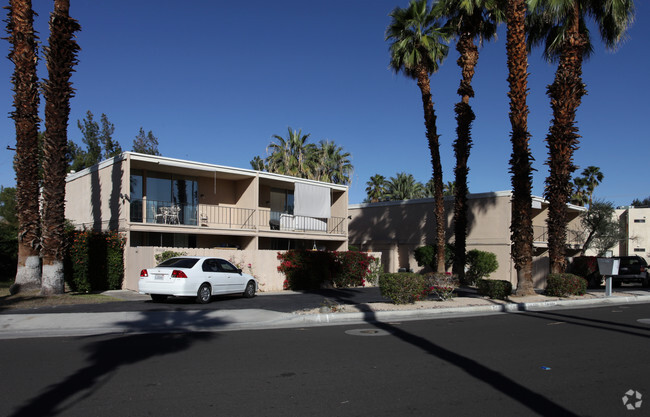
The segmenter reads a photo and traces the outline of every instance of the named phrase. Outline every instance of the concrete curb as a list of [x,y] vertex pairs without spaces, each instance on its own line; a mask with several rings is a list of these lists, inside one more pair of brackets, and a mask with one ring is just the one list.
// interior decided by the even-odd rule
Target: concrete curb
[[131,334],[173,332],[206,332],[304,327],[431,319],[455,316],[470,316],[537,311],[567,308],[584,308],[602,305],[618,305],[650,302],[650,295],[618,296],[608,298],[597,298],[586,300],[557,300],[537,302],[526,302],[459,307],[437,308],[412,310],[374,311],[346,313],[323,313],[311,314],[283,313],[261,309],[221,310],[154,311],[136,312],[92,313],[26,314],[14,315],[0,315],[0,339],[79,336],[110,334]]

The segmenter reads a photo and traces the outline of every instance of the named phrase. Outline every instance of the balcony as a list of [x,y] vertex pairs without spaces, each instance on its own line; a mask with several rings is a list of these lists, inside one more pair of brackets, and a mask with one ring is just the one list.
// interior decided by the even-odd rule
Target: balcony
[[163,227],[186,226],[191,226],[204,229],[226,230],[269,231],[309,233],[333,235],[346,235],[346,222],[344,217],[316,218],[295,215],[273,211],[264,208],[256,209],[204,204],[179,204],[167,201],[146,200],[146,221],[143,222],[143,200],[133,200],[131,204],[131,223],[144,223]]
[[[567,229],[566,245],[572,247],[581,247],[584,243],[586,239],[587,232],[585,231]],[[537,246],[544,245],[548,244],[548,226],[533,226],[534,239],[533,240]]]

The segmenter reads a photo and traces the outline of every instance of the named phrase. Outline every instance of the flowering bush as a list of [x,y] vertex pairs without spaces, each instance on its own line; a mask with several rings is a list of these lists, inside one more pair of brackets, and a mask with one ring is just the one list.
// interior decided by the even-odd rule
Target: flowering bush
[[565,273],[560,274],[549,274],[547,278],[547,285],[545,293],[548,296],[556,296],[563,297],[571,295],[583,295],[586,293],[587,281],[581,277],[576,275]]
[[450,273],[430,273],[425,276],[428,289],[428,294],[434,295],[442,301],[453,298],[453,291],[457,288],[459,283],[457,278]]
[[280,262],[277,270],[286,276],[283,289],[300,290],[320,289],[324,284],[329,283],[339,288],[345,288],[357,286],[363,286],[374,278],[372,275],[373,271],[371,266],[374,258],[366,253],[350,251],[342,252],[332,252],[297,250],[291,250],[284,252],[279,252],[277,257]]

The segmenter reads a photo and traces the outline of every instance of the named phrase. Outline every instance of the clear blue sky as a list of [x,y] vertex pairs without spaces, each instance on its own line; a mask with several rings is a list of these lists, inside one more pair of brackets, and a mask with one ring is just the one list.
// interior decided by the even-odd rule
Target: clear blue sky
[[[254,155],[264,155],[273,134],[286,135],[288,126],[311,134],[311,140],[331,139],[351,154],[355,170],[350,189],[350,203],[362,202],[369,177],[378,173],[388,177],[403,171],[426,183],[432,172],[425,134],[420,94],[415,82],[388,70],[388,44],[383,40],[389,12],[396,6],[406,7],[407,0],[251,1],[244,2],[143,0],[71,1],[71,15],[82,24],[77,38],[82,49],[73,79],[76,95],[71,102],[69,138],[81,144],[81,135],[76,123],[90,110],[98,117],[104,112],[115,126],[114,138],[128,151],[140,127],[157,135],[163,156],[247,168]],[[650,195],[649,70],[650,4],[638,0],[636,20],[629,33],[629,39],[612,55],[598,41],[595,54],[584,65],[583,77],[588,91],[577,116],[582,139],[574,160],[578,166],[597,165],[606,176],[595,196],[621,206]],[[471,103],[477,116],[473,126],[474,145],[470,159],[469,189],[475,193],[510,189],[509,160],[511,151],[506,78],[505,27],[501,27],[498,41],[483,45],[474,82],[476,97]],[[534,195],[542,195],[547,172],[545,139],[551,116],[546,86],[552,82],[555,66],[542,61],[539,49],[530,58],[529,96],[531,147],[535,160]],[[453,44],[448,59],[432,78],[445,182],[453,180],[455,124],[453,108],[460,76]],[[3,57],[0,61],[0,86],[3,92],[0,104],[0,185],[14,186],[13,152],[4,148],[15,145],[14,123],[8,116],[12,109],[11,75],[14,67],[6,57],[10,45],[3,39]],[[44,44],[48,40],[47,22],[53,1],[34,0],[37,29]],[[38,77],[47,78],[43,59]]]

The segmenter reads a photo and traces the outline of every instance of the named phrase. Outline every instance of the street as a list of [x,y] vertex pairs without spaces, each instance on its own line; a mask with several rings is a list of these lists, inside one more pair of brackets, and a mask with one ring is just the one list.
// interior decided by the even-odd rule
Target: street
[[[180,415],[203,416],[484,416],[569,415],[592,416],[647,415],[650,410],[649,344],[650,332],[650,303],[582,309],[567,309],[393,323],[248,331],[0,340],[0,365],[3,381],[0,416],[176,416]],[[639,408],[630,412],[621,400],[630,389],[644,395]]]

